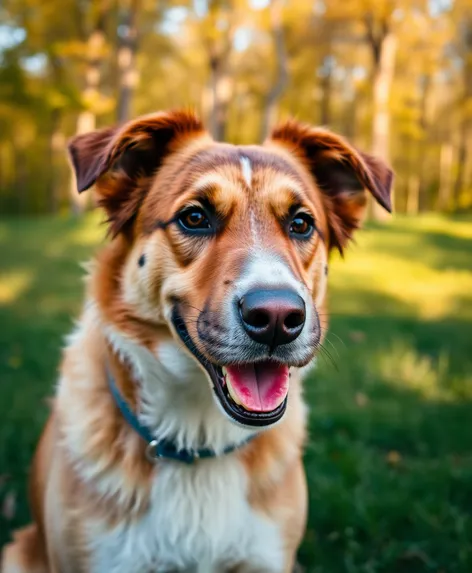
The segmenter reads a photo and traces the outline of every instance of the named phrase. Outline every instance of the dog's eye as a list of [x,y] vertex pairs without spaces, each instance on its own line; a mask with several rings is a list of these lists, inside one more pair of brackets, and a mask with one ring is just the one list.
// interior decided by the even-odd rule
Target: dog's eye
[[192,207],[185,210],[178,216],[178,220],[180,224],[185,230],[192,231],[207,231],[211,229],[211,225],[208,217],[205,213],[204,210],[198,207]]
[[309,238],[312,234],[315,228],[314,220],[312,216],[307,213],[303,212],[298,212],[292,220],[290,224],[289,230],[290,234],[296,238]]

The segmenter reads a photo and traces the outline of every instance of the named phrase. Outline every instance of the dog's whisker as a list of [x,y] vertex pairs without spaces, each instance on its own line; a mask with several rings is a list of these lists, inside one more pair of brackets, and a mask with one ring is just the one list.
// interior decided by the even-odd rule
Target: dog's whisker
[[195,310],[199,313],[204,313],[205,311],[194,306],[187,302],[184,303],[184,304],[189,307]]
[[335,336],[343,346],[345,349],[346,347],[346,345],[342,338],[336,334],[336,333],[331,330],[329,331],[329,335]]
[[328,335],[326,335],[325,340],[328,344],[329,343],[334,352],[335,352],[338,359],[340,358],[339,352],[338,351],[334,344],[330,341]]
[[338,365],[331,354],[322,343],[317,345],[317,350],[319,350],[321,354],[325,359],[329,359],[329,360],[336,370],[337,371],[339,371]]

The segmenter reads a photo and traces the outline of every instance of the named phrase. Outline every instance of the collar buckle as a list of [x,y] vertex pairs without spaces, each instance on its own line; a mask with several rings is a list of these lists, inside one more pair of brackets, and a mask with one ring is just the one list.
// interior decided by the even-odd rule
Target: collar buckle
[[155,463],[160,459],[171,459],[177,461],[183,462],[190,465],[194,463],[194,461],[201,457],[199,451],[182,450],[178,450],[171,443],[164,441],[159,441],[154,439],[149,442],[146,447],[145,452],[146,457],[150,462]]
[[162,457],[158,450],[158,442],[157,440],[153,440],[147,444],[145,451],[145,455],[149,462],[155,463],[158,459]]

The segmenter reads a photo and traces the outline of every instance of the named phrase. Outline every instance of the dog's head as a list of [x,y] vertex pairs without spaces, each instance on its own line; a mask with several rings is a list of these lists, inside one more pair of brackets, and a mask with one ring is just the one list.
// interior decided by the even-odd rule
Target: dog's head
[[94,184],[98,203],[105,209],[114,241],[103,262],[105,285],[98,297],[115,321],[135,334],[161,329],[164,324],[206,372],[219,404],[232,419],[249,426],[267,425],[279,420],[285,411],[290,367],[304,366],[312,359],[323,335],[319,311],[323,308],[329,250],[335,248],[342,250],[362,219],[368,192],[389,211],[392,173],[382,162],[360,152],[334,133],[290,121],[276,128],[263,146],[237,146],[214,142],[194,115],[183,112],[157,113],[117,127],[77,136],[69,147],[80,193]]

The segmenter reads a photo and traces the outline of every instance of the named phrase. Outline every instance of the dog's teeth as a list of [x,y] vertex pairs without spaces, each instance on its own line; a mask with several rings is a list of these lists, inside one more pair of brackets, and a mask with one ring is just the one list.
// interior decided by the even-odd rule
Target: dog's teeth
[[225,367],[222,367],[222,372],[224,380],[225,383],[229,394],[232,399],[237,405],[242,406],[242,404],[237,395],[237,394],[231,385],[230,380],[230,378]]
[[225,367],[221,367],[222,381],[223,386],[226,386],[227,384],[227,370]]
[[237,394],[232,387],[230,382],[228,377],[226,381],[228,392],[232,399],[237,405],[242,406],[242,405],[237,395]]

